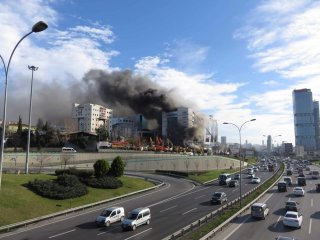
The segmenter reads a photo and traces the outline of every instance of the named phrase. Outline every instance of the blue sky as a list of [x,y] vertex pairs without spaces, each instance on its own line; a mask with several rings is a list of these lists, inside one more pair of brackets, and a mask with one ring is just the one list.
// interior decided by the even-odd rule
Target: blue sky
[[[33,34],[22,42],[15,54],[10,69],[8,95],[8,120],[16,121],[19,114],[26,120],[30,90],[30,73],[27,69],[27,65],[34,65],[40,68],[35,74],[33,110],[33,119],[49,114],[71,114],[64,106],[72,100],[68,98],[69,85],[80,83],[85,73],[92,69],[102,69],[109,72],[116,70],[130,69],[136,74],[146,75],[153,81],[180,96],[199,111],[213,115],[219,122],[219,136],[227,136],[227,142],[239,142],[238,130],[230,125],[222,125],[224,121],[240,124],[255,117],[257,121],[246,124],[242,131],[242,140],[259,144],[266,139],[262,135],[283,135],[275,139],[278,142],[285,141],[294,143],[294,132],[292,110],[292,89],[311,88],[315,99],[319,101],[320,49],[320,2],[308,0],[248,0],[244,1],[232,0],[153,0],[75,1],[61,0],[0,0],[0,25],[2,32],[0,39],[0,53],[7,61],[15,43],[28,31],[35,22],[42,20],[48,23],[49,27],[45,32]],[[51,94],[42,92],[46,88]],[[0,92],[3,96],[3,83]]]

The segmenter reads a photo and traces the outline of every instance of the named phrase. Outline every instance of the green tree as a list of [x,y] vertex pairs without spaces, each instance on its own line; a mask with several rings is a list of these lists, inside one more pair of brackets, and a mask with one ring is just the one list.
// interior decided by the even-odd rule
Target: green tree
[[100,178],[106,176],[109,171],[110,165],[109,167],[109,162],[106,160],[98,160],[93,164],[95,165],[93,165],[96,178]]
[[19,116],[18,124],[17,133],[20,137],[22,133],[22,119],[20,115]]
[[124,168],[125,166],[123,161],[121,157],[119,156],[117,156],[112,162],[111,167],[109,173],[109,174],[115,177],[120,177],[122,176],[124,172]]
[[109,133],[107,128],[105,127],[107,126],[101,125],[100,127],[96,129],[96,132],[99,137],[99,141],[104,141],[108,140],[109,137]]

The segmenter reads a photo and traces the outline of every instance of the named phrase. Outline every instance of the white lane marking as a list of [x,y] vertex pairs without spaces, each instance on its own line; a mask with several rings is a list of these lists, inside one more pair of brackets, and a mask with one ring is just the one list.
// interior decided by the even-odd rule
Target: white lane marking
[[243,220],[237,227],[232,230],[234,231],[232,231],[222,240],[226,240],[238,230],[251,216],[249,216]]
[[219,191],[223,189],[224,188],[219,188],[215,191]]
[[312,219],[310,219],[309,226],[309,236],[311,233],[311,229],[312,223]]
[[198,208],[194,208],[182,214],[183,215],[184,215],[197,209]]
[[127,240],[133,238],[146,232],[152,229],[153,228],[148,228],[150,229],[147,229],[137,234],[123,240]]
[[122,227],[117,227],[113,228],[107,231],[102,232],[97,234],[98,236],[112,231],[116,229],[121,228]]
[[[73,216],[62,218],[64,219],[55,220],[51,222],[36,226],[26,229],[19,230],[18,232],[14,232],[3,235],[5,236],[0,236],[0,239],[6,237],[18,234],[19,233],[26,232],[31,230],[36,229],[50,225],[55,223],[64,221],[80,216],[88,214],[88,213],[101,211],[101,209],[105,209],[105,206],[104,208],[100,208],[88,211],[83,212]],[[163,188],[158,188],[155,190],[145,194],[122,201],[121,201],[116,205],[123,203],[129,202],[129,201],[147,196],[167,189],[171,187],[171,185],[170,183],[166,183],[166,186]],[[194,184],[193,186],[190,190],[184,191],[187,192],[192,190],[195,188]]]
[[202,195],[193,199],[198,199],[203,197],[207,195]]
[[280,215],[277,221],[274,225],[273,228],[276,228],[278,223],[279,223],[279,222],[281,218],[281,217]]
[[153,206],[159,205],[160,204],[165,203],[172,200],[179,198],[183,196],[186,196],[197,192],[202,191],[211,187],[202,188],[196,191],[190,192],[191,191],[196,187],[194,185],[193,188],[190,189],[182,193],[177,195],[161,201],[150,205],[146,207],[150,207],[149,208]]
[[76,229],[72,229],[72,230],[58,234],[48,237],[49,238],[54,238],[68,233],[76,231]]
[[160,212],[164,212],[173,208],[177,207],[177,205],[170,207],[166,209],[160,211]]
[[311,207],[313,207],[313,199],[311,199]]
[[233,192],[238,190],[239,189],[235,189],[233,190],[231,191]]

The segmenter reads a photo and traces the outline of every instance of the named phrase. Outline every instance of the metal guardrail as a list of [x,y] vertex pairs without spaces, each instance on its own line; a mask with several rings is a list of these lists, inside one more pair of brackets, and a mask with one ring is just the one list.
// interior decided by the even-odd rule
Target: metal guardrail
[[[235,204],[241,199],[239,197],[234,200],[224,205],[218,209],[197,220],[194,222],[184,227],[170,235],[162,239],[163,240],[171,240],[178,239],[183,236],[187,233],[193,231],[194,227],[199,227],[203,224],[208,222],[208,220],[210,220],[217,216],[225,210],[231,207]],[[247,210],[251,205],[253,203],[258,199],[259,199],[268,191],[275,185],[273,183],[269,188],[262,193],[256,198],[251,202],[237,212],[224,222],[200,239],[201,240],[206,240],[210,239],[215,236],[215,234],[219,231],[220,231],[235,218],[243,212]],[[259,186],[257,186],[241,196],[243,198],[249,195],[255,191],[262,186],[262,184]],[[278,168],[278,171],[273,175],[268,178],[265,182],[266,182],[271,179],[274,175],[280,171],[280,168]],[[279,181],[282,176],[283,172],[275,182]]]
[[165,183],[155,179],[151,178],[144,178],[145,180],[149,180],[153,182],[158,182],[159,184],[155,186],[145,189],[133,192],[127,194],[112,198],[100,201],[94,203],[88,204],[73,208],[58,212],[51,214],[46,215],[35,218],[20,222],[0,227],[0,233],[3,232],[8,232],[12,229],[15,229],[21,227],[25,227],[31,224],[39,222],[45,220],[52,219],[52,218],[80,211],[97,206],[110,202],[124,198],[140,193],[152,190],[160,187],[164,185]]

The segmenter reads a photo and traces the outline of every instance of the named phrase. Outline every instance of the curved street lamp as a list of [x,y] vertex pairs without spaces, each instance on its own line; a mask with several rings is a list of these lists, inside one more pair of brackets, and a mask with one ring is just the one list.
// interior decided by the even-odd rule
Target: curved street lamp
[[33,25],[32,30],[21,38],[15,46],[11,54],[7,66],[2,56],[0,54],[0,57],[2,61],[5,73],[5,81],[4,106],[3,110],[2,131],[1,146],[0,165],[0,190],[1,190],[2,170],[4,158],[4,152],[5,134],[6,118],[7,98],[8,75],[10,64],[14,53],[19,44],[28,36],[34,32],[36,33],[39,32],[44,31],[48,26],[45,22],[41,21],[40,21]]
[[254,121],[257,119],[253,119],[246,121],[243,123],[242,123],[240,127],[237,125],[233,123],[225,122],[223,122],[223,124],[227,124],[235,126],[238,129],[240,141],[239,153],[240,163],[240,185],[239,183],[240,187],[240,209],[242,206],[242,160],[241,149],[242,151],[241,146],[242,146],[241,143],[241,130],[244,125],[249,122]]

